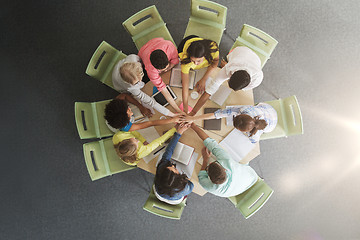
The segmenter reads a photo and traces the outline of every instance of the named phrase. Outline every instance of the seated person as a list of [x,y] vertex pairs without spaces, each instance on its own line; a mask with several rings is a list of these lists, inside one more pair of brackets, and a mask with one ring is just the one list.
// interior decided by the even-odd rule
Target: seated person
[[178,112],[182,112],[175,102],[171,95],[166,88],[166,86],[161,77],[160,74],[169,70],[179,63],[178,54],[177,49],[171,41],[165,40],[162,38],[154,38],[146,43],[139,51],[138,55],[141,59],[145,67],[148,76],[150,80],[164,96],[170,105]]
[[185,196],[192,192],[194,186],[192,182],[187,178],[186,174],[180,174],[175,165],[170,160],[177,143],[183,132],[189,128],[190,124],[180,123],[182,124],[177,125],[177,131],[174,135],[162,156],[162,158],[158,165],[156,170],[154,191],[159,200],[175,205],[181,203]]
[[143,67],[138,56],[134,54],[129,54],[126,58],[119,61],[115,66],[112,75],[112,79],[113,85],[115,89],[121,92],[128,92],[132,94],[132,96],[145,106],[153,108],[162,114],[168,116],[174,116],[174,114],[166,108],[158,103],[151,97],[143,92],[141,90],[149,80],[147,74],[144,74]]
[[275,109],[270,105],[266,103],[260,103],[255,106],[248,105],[244,105],[237,107],[233,107],[227,108],[223,110],[218,110],[213,113],[204,114],[199,116],[186,116],[185,121],[192,121],[200,119],[211,119],[215,118],[217,119],[225,117],[233,117],[233,123],[234,127],[243,132],[247,133],[249,138],[252,143],[255,143],[259,141],[262,134],[273,131],[277,124],[277,113]]
[[195,115],[208,99],[212,95],[217,91],[220,86],[224,81],[228,80],[228,84],[234,91],[243,90],[249,90],[254,88],[258,86],[262,81],[263,77],[263,73],[261,69],[261,61],[257,54],[250,49],[246,47],[236,47],[227,55],[228,63],[222,60],[222,64],[223,67],[218,74],[216,78],[212,80],[194,107],[190,115]]
[[[200,171],[198,175],[200,185],[207,191],[217,196],[224,197],[228,197],[235,196],[245,191],[255,184],[259,178],[255,171],[247,164],[242,164],[233,160],[229,154],[222,148],[218,144],[215,140],[210,138],[205,132],[193,123],[192,128],[204,142],[205,146],[202,151],[203,159],[203,163]],[[208,164],[211,153],[216,157],[216,161]]]
[[113,136],[113,141],[114,147],[118,156],[127,164],[132,166],[136,166],[139,161],[144,157],[148,155],[159,146],[160,146],[170,138],[176,132],[176,128],[171,128],[173,129],[168,130],[164,135],[156,139],[150,143],[147,143],[145,138],[141,134],[136,131],[129,132],[119,131]]
[[194,35],[191,35],[183,39],[178,48],[179,55],[181,63],[182,92],[182,96],[184,107],[184,112],[188,114],[189,77],[189,73],[190,69],[195,69],[208,68],[205,74],[196,84],[197,91],[201,94],[204,92],[205,88],[206,81],[210,75],[213,70],[218,66],[219,58],[219,49],[217,43],[213,41],[205,39],[199,37]]
[[167,124],[175,122],[179,122],[182,117],[178,116],[171,118],[159,120],[148,121],[137,123],[133,123],[134,119],[132,118],[133,114],[130,107],[128,106],[127,101],[132,103],[137,102],[131,95],[127,94],[119,94],[116,98],[106,105],[105,110],[105,114],[104,118],[106,119],[106,123],[109,129],[114,132],[121,131],[135,131],[141,129],[147,128],[148,127]]

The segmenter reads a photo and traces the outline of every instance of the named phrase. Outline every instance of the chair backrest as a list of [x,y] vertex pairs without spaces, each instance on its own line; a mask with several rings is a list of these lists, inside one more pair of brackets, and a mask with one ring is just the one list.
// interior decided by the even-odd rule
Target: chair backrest
[[263,140],[289,136],[303,134],[303,124],[301,111],[297,99],[295,95],[286,98],[270,101],[264,102],[271,105],[277,111],[278,117],[278,122],[275,128],[272,132],[262,134],[260,139]]
[[112,142],[112,138],[107,138],[109,139],[102,140],[95,142],[87,143],[83,145],[83,149],[85,161],[88,171],[92,181],[121,172],[122,172],[136,168],[128,165],[124,163],[117,155]]
[[112,100],[108,100],[90,103],[84,102],[75,102],[75,120],[78,132],[81,139],[100,138],[111,136],[114,134],[107,126],[105,122],[104,115],[105,106]]
[[103,41],[96,50],[90,60],[86,70],[86,74],[100,81],[110,87],[114,89],[112,81],[112,73],[113,69],[117,62],[126,57],[127,55],[116,49],[109,44],[107,42]]
[[303,124],[301,111],[297,99],[295,95],[282,99],[283,118],[286,123],[287,132],[287,136],[297,135],[299,134],[303,134]]
[[271,55],[278,43],[278,41],[276,40],[268,34],[259,29],[256,28],[246,24],[244,24],[241,31],[239,36],[232,47],[232,49],[239,46],[246,46],[253,50],[259,57],[261,61],[262,67],[263,67]]
[[208,20],[210,22],[204,22],[204,24],[208,23],[208,25],[214,25],[214,23],[220,24],[218,26],[218,27],[224,29],[226,24],[227,9],[228,8],[224,6],[214,2],[205,0],[192,0],[191,3],[191,14],[190,18],[196,18],[204,20]]
[[259,179],[253,186],[244,192],[238,195],[233,197],[229,197],[229,200],[234,204],[236,208],[238,208],[244,217],[246,219],[247,219],[257,212],[269,199],[274,191],[262,180],[264,179]]
[[137,48],[139,49],[150,40],[157,37],[161,37],[174,43],[174,41],[172,37],[158,11],[155,5],[153,5],[140,11],[129,18],[122,23],[124,27],[130,35]]
[[227,11],[227,7],[221,5],[217,3],[205,0],[191,0],[191,9],[189,21],[186,29],[184,37],[191,35],[196,35],[201,37],[205,39],[216,41],[219,45],[223,34],[223,32],[225,30]]
[[149,212],[162,217],[179,220],[180,219],[185,206],[186,206],[186,199],[179,204],[177,205],[171,205],[161,201],[157,199],[154,193],[153,188],[151,188],[151,191],[148,199],[143,207],[143,209]]

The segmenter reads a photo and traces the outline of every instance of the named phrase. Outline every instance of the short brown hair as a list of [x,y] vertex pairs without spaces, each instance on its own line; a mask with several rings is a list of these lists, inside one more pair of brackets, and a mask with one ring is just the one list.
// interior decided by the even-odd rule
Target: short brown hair
[[226,178],[227,178],[225,169],[217,162],[212,162],[208,167],[208,174],[210,178],[211,181],[215,184],[221,184],[225,182]]
[[247,71],[243,70],[237,70],[239,71],[235,71],[231,76],[228,82],[229,87],[236,91],[240,90],[248,86],[250,82],[250,76]]
[[150,54],[150,61],[151,63],[155,68],[160,70],[166,68],[169,63],[169,62],[168,58],[165,52],[159,49],[155,50]]

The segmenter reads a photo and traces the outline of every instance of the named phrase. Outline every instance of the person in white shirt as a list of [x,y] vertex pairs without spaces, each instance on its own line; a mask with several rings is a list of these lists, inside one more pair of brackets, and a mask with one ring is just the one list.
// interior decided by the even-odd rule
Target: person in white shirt
[[[145,85],[145,83],[150,80],[144,74],[142,65],[140,61],[140,57],[134,54],[129,54],[126,58],[119,61],[113,69],[112,78],[113,85],[115,89],[121,92],[128,92],[132,94],[145,108],[153,108],[157,111],[164,115],[172,117],[175,116],[172,112],[163,106],[156,102],[153,98],[141,91],[141,90]],[[152,115],[151,113],[149,117]],[[145,114],[147,116],[149,115]]]
[[263,73],[261,69],[261,61],[257,54],[247,47],[240,46],[233,49],[227,56],[228,62],[222,61],[222,65],[223,67],[218,74],[216,78],[211,81],[198,101],[194,107],[190,115],[195,115],[210,97],[212,95],[216,92],[224,81],[228,80],[228,84],[234,91],[243,90],[250,90],[258,86],[262,82],[263,78]]

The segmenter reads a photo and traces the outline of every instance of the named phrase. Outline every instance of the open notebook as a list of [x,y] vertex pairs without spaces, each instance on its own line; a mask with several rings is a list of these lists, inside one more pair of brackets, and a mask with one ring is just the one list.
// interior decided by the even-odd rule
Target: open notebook
[[178,142],[174,150],[173,154],[171,158],[176,161],[181,163],[185,165],[188,165],[191,159],[191,157],[194,151],[194,148],[184,144],[180,142]]
[[220,146],[231,155],[232,159],[238,162],[242,160],[255,146],[249,139],[249,138],[240,131],[236,129],[234,129],[220,142]]
[[217,91],[212,95],[211,94],[210,100],[214,102],[220,106],[222,106],[231,93],[232,90],[228,87],[225,85],[221,85]]
[[[196,84],[205,74],[207,70],[207,68],[203,68],[198,70],[193,70],[191,69],[189,73],[189,89],[193,90]],[[172,69],[171,74],[169,85],[172,87],[177,87],[182,88],[181,73],[181,68],[179,64]],[[211,78],[209,77],[206,82],[206,87],[210,81]]]

